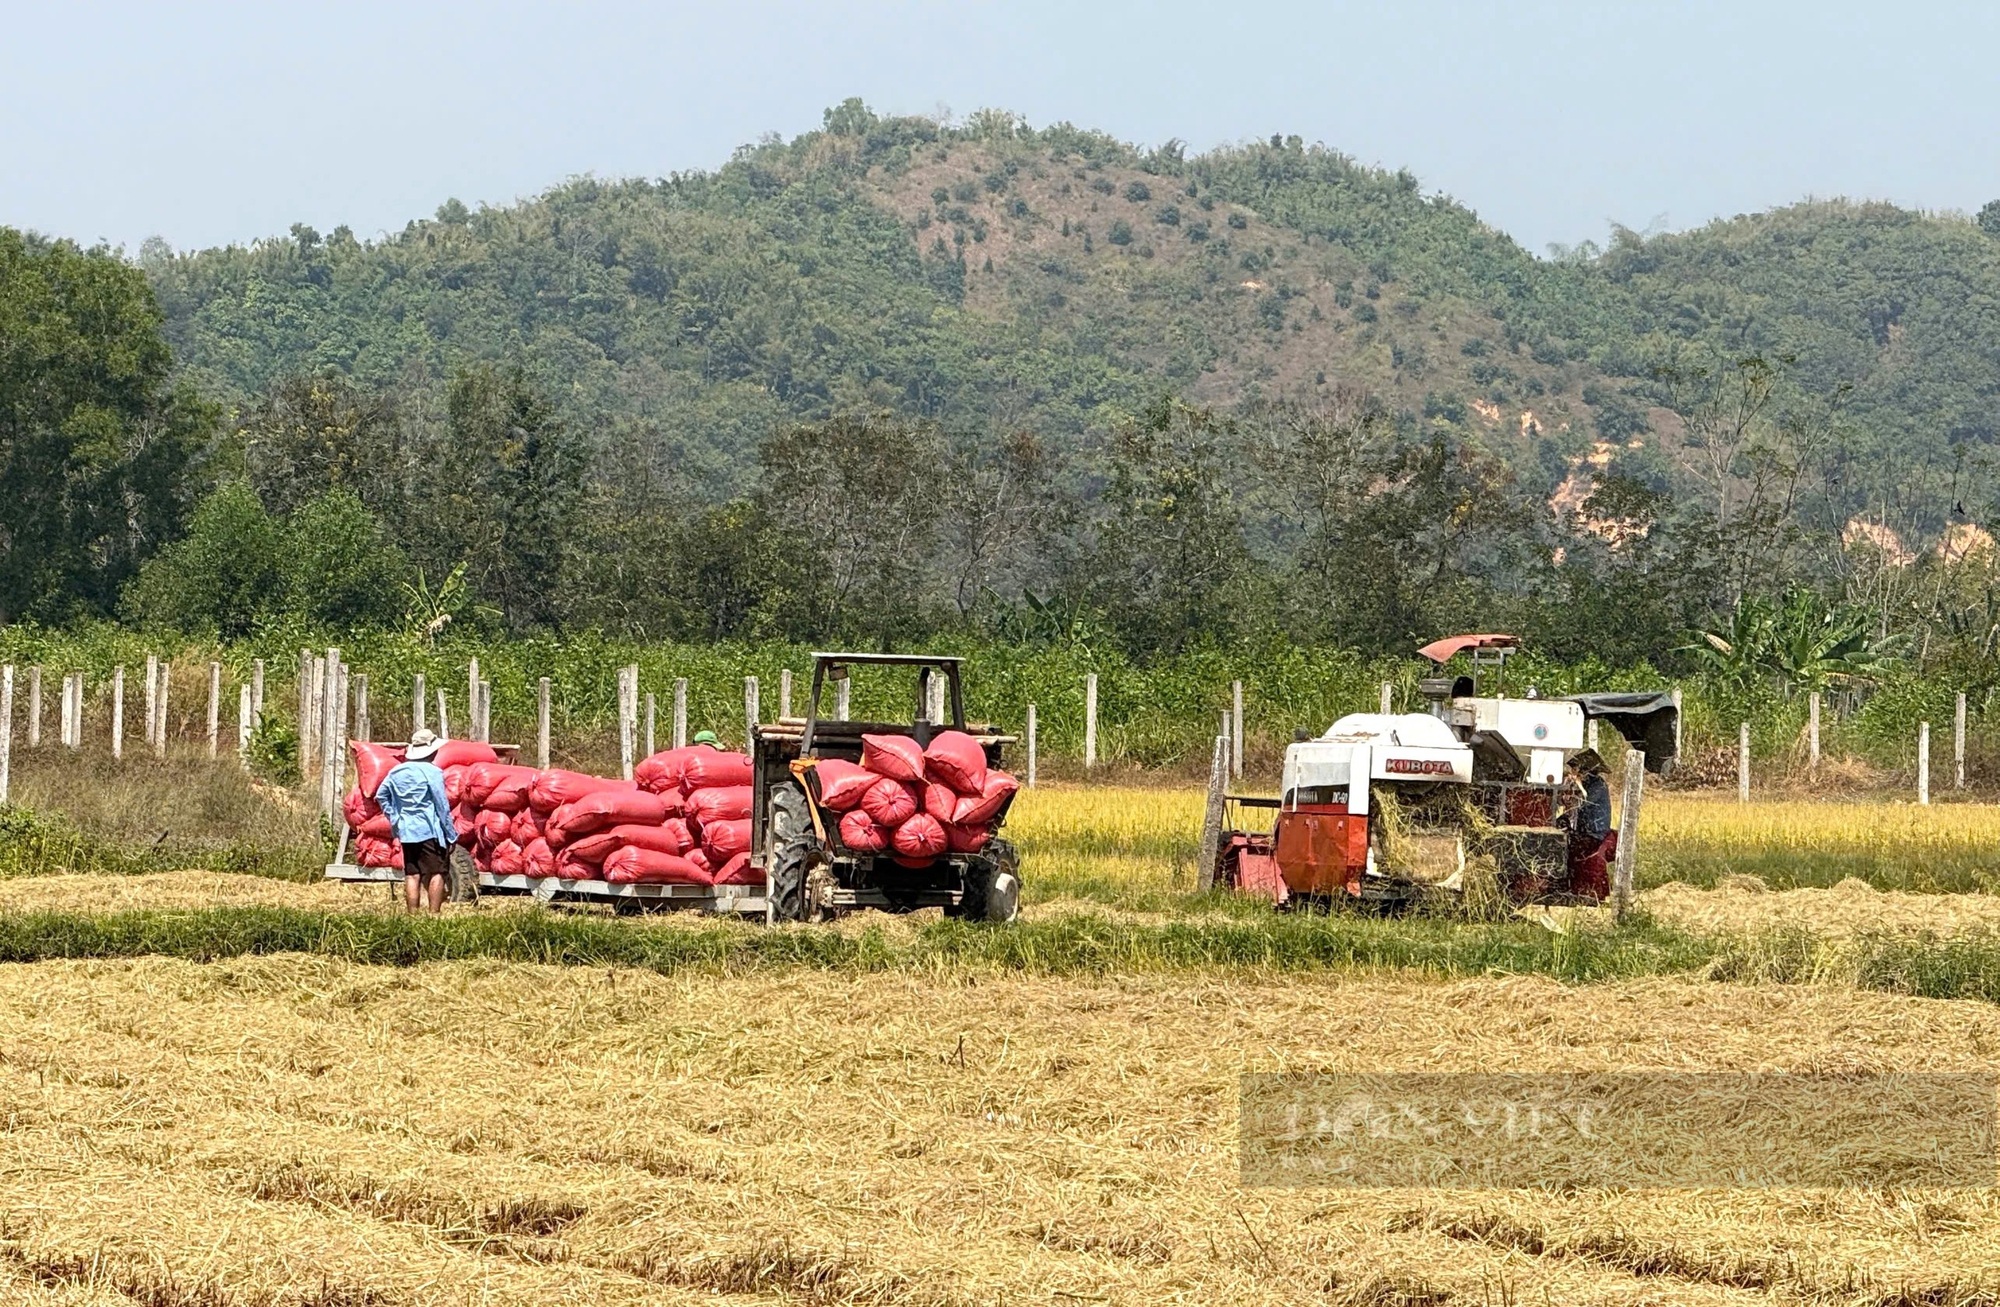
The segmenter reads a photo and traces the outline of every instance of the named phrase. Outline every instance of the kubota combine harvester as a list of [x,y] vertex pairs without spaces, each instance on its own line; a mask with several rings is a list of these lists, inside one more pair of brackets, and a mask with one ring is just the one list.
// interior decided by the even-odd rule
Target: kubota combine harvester
[[[1573,842],[1565,821],[1582,794],[1566,777],[1566,764],[1585,749],[1590,721],[1604,721],[1643,755],[1646,771],[1665,775],[1677,756],[1677,708],[1670,694],[1647,692],[1541,697],[1530,687],[1522,697],[1480,693],[1480,677],[1498,679],[1520,641],[1508,634],[1475,634],[1440,639],[1419,650],[1441,673],[1419,682],[1426,712],[1348,714],[1316,738],[1302,737],[1286,749],[1279,798],[1227,795],[1212,881],[1283,904],[1363,900],[1394,903],[1465,889],[1469,870],[1497,877],[1499,891],[1514,902],[1594,900],[1603,886],[1574,884]],[[1250,812],[1272,811],[1270,830],[1247,829]],[[1449,666],[1464,654],[1471,674],[1449,675]]]

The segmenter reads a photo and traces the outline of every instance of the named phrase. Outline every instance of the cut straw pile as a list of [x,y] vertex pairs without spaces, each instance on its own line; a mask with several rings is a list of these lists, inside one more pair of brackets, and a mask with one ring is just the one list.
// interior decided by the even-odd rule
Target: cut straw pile
[[1751,988],[1659,981],[1576,990],[1538,979],[1440,984],[1395,979],[1148,977],[1114,981],[800,972],[723,977],[465,963],[390,970],[288,955],[231,962],[52,963],[0,969],[1,1087],[9,1129],[0,1133],[0,1298],[130,1305],[688,1303],[724,1296],[823,1303],[1210,1302],[1706,1302],[1957,1302],[2000,1279],[2000,1207],[1992,1193],[1647,1193],[1359,1192],[1241,1188],[1236,1170],[1236,1082],[1241,1070],[1871,1069],[1993,1069],[2000,1010],[1818,988]]
[[2000,931],[2000,897],[1977,894],[1931,894],[1879,891],[1857,879],[1847,879],[1830,888],[1769,891],[1750,878],[1738,878],[1708,891],[1676,883],[1641,893],[1637,902],[1663,923],[1700,935],[1759,935],[1795,929],[1821,936],[1840,937],[1868,934],[1955,937]]

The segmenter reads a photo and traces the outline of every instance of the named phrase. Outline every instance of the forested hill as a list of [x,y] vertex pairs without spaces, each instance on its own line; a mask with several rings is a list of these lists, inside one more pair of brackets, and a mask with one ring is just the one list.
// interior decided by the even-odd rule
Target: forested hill
[[175,355],[208,393],[248,401],[286,374],[336,367],[374,388],[440,377],[466,358],[515,358],[584,430],[636,424],[717,489],[739,481],[774,422],[861,407],[884,407],[974,427],[1077,436],[1168,392],[1226,407],[1261,397],[1307,397],[1346,381],[1434,420],[1504,426],[1520,445],[1526,412],[1544,430],[1585,429],[1587,369],[1533,323],[1539,265],[1456,203],[1421,194],[1414,177],[1369,169],[1291,138],[1184,159],[1060,125],[1035,132],[1000,114],[948,131],[920,119],[877,120],[853,103],[829,113],[826,131],[742,151],[722,169],[651,182],[574,180],[520,205],[469,212],[455,202],[395,235],[364,244],[343,228],[177,257],[151,246],[142,258],[166,309]]

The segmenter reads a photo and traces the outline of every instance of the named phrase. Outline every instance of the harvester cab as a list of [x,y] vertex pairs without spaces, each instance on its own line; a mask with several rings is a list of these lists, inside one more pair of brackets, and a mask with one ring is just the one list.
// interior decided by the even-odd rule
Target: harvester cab
[[[1018,913],[1020,881],[1018,853],[1000,833],[1011,798],[1003,802],[984,827],[980,847],[917,858],[855,847],[842,837],[841,816],[824,802],[819,765],[830,760],[857,765],[863,758],[865,736],[910,738],[921,751],[942,731],[962,731],[977,742],[992,770],[1001,767],[1003,746],[1015,739],[987,725],[966,723],[961,684],[962,659],[950,656],[815,652],[806,715],[757,726],[752,737],[753,779],[752,861],[766,872],[768,913],[773,920],[823,920],[860,907],[904,913],[935,905],[951,916],[990,921],[1011,921]],[[891,722],[852,720],[849,711],[855,671],[866,667],[908,679],[910,719]]]
[[[1604,721],[1644,754],[1646,769],[1663,774],[1674,761],[1677,709],[1670,695],[1649,693],[1540,697],[1532,687],[1518,699],[1503,692],[1505,660],[1520,648],[1517,638],[1500,633],[1449,637],[1419,650],[1442,673],[1419,682],[1424,712],[1358,712],[1338,719],[1322,736],[1293,743],[1286,752],[1277,799],[1230,795],[1227,804],[1243,815],[1260,807],[1273,813],[1270,831],[1222,830],[1217,841],[1216,881],[1278,901],[1352,899],[1406,902],[1430,892],[1463,893],[1474,877],[1485,877],[1512,901],[1591,901],[1604,896],[1604,861],[1615,849],[1615,840],[1585,840],[1574,819],[1583,792],[1566,777],[1569,763],[1586,755],[1590,721]],[[1471,674],[1448,674],[1463,653]]]

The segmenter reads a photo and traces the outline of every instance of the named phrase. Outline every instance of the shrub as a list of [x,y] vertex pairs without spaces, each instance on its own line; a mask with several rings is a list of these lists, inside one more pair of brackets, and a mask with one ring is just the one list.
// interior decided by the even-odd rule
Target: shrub
[[1150,189],[1145,183],[1135,180],[1127,185],[1124,192],[1125,198],[1129,201],[1135,203],[1143,203],[1149,201],[1151,197]]
[[1133,238],[1132,228],[1128,222],[1122,219],[1118,219],[1113,222],[1107,234],[1107,239],[1115,245],[1122,246],[1129,245]]
[[1163,207],[1156,212],[1154,220],[1158,225],[1176,226],[1180,224],[1180,213],[1177,207],[1170,204]]
[[1231,229],[1240,230],[1247,228],[1247,219],[1241,212],[1233,211],[1227,215],[1227,224]]

